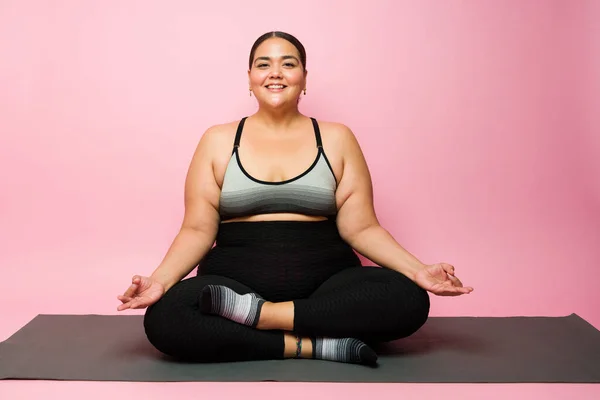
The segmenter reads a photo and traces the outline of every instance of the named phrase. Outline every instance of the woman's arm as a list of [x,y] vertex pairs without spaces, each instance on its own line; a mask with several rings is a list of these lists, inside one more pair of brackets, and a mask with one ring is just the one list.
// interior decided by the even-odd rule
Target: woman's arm
[[163,260],[150,277],[161,283],[166,291],[190,273],[211,248],[215,241],[220,219],[218,208],[220,193],[220,189],[216,181],[214,171],[214,156],[218,151],[219,127],[213,127],[206,131],[202,137],[192,158],[186,179],[185,188],[185,212],[181,228],[170,247]]
[[347,127],[340,125],[338,133],[341,137],[337,142],[342,146],[343,168],[342,176],[337,189],[336,198],[338,209],[337,224],[341,237],[359,253],[381,266],[400,272],[414,281],[416,273],[426,266],[405,249],[379,224],[374,209],[372,184],[369,170],[359,145],[354,135]]

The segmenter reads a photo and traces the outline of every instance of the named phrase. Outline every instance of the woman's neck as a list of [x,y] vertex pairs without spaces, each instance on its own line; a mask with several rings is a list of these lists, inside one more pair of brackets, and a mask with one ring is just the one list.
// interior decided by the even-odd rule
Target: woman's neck
[[266,110],[261,108],[251,117],[267,128],[272,128],[279,130],[287,128],[296,123],[300,119],[304,117],[296,107],[288,110]]

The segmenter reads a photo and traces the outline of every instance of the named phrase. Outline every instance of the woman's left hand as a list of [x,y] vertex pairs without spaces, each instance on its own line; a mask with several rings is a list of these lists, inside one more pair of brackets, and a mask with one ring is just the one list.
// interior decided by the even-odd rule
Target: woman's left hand
[[439,263],[437,264],[427,265],[416,273],[415,278],[415,282],[422,288],[436,295],[443,296],[458,296],[464,294],[468,294],[473,291],[473,287],[464,287],[460,280],[455,275],[454,267],[446,263]]

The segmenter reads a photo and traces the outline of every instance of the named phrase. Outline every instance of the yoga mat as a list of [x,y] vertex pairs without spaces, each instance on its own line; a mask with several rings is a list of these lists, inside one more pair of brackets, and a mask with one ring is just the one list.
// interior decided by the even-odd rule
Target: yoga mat
[[11,337],[0,344],[0,379],[86,380],[91,381],[211,381],[364,382],[475,383],[518,383],[525,382],[600,383],[600,332],[576,314],[564,317],[433,317],[413,336],[386,344],[377,349],[380,356],[377,368],[315,360],[281,360],[204,364],[179,362],[162,355],[148,343],[142,327],[142,316],[64,315],[39,315]]

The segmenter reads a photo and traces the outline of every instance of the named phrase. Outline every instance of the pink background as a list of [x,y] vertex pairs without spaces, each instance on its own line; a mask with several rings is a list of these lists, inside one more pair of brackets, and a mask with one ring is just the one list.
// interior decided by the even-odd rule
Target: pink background
[[[307,0],[302,2],[194,1],[45,1],[1,0],[0,7],[0,263],[0,340],[4,340],[37,314],[116,314],[116,295],[125,289],[133,273],[150,274],[160,261],[178,229],[183,214],[183,185],[190,158],[205,128],[250,114],[257,108],[247,92],[247,56],[253,41],[264,32],[277,29],[295,34],[308,49],[308,94],[300,106],[306,115],[348,124],[359,139],[372,173],[379,221],[405,246],[425,262],[452,262],[464,283],[475,287],[475,293],[458,298],[432,298],[432,316],[566,315],[575,312],[600,329],[598,278],[600,249],[600,3],[594,0],[344,1]],[[36,395],[40,383],[1,382],[0,389]],[[461,397],[483,393],[480,385],[462,385]],[[445,394],[444,384],[420,394]],[[489,393],[508,395],[507,389],[501,392],[489,385]],[[419,385],[390,385],[406,391]],[[55,393],[69,393],[59,383]],[[76,383],[66,388],[83,393]],[[531,393],[547,393],[534,385]]]

